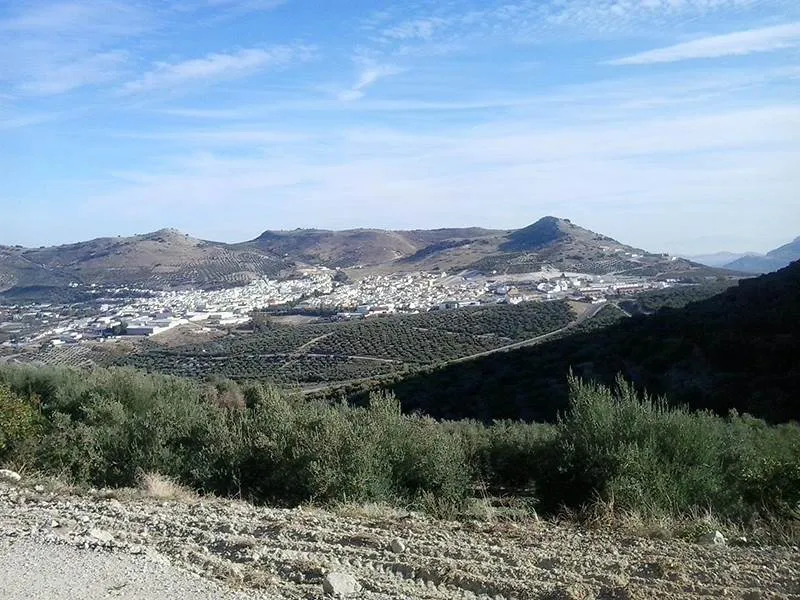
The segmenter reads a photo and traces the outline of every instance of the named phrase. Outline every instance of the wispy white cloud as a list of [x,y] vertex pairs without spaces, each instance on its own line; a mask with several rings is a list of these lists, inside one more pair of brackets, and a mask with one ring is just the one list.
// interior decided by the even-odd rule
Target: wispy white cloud
[[272,10],[286,4],[289,0],[205,0],[205,5],[212,7],[219,7],[228,8],[245,11]]
[[[251,104],[217,106],[211,105],[179,106],[157,109],[157,113],[179,118],[206,121],[224,121],[271,119],[277,114],[330,113],[356,113],[366,120],[374,113],[456,113],[469,111],[477,123],[487,116],[495,118],[499,111],[528,112],[532,119],[554,118],[556,110],[567,119],[590,120],[594,118],[604,118],[608,111],[659,109],[662,113],[672,107],[687,107],[706,106],[709,98],[723,103],[743,94],[759,93],[774,86],[788,87],[800,79],[800,67],[705,69],[691,73],[630,75],[577,84],[563,85],[528,93],[512,92],[503,93],[491,92],[442,96],[397,98],[365,98],[358,102],[343,102],[329,97],[273,100],[251,98]],[[789,90],[785,96],[790,100],[792,96]]]
[[[501,227],[515,227],[553,211],[637,245],[655,249],[651,240],[671,238],[691,250],[685,219],[688,213],[703,221],[711,217],[708,207],[716,207],[718,223],[729,231],[754,238],[751,223],[756,221],[779,226],[795,212],[797,177],[790,167],[800,151],[800,108],[777,105],[750,110],[734,110],[669,118],[624,116],[601,123],[533,123],[526,119],[506,118],[476,128],[472,123],[449,131],[417,132],[370,127],[324,132],[321,138],[277,153],[258,152],[256,143],[245,157],[209,153],[180,155],[135,179],[137,183],[108,188],[93,200],[100,205],[114,204],[132,212],[130,219],[153,223],[164,218],[164,198],[170,198],[173,214],[188,214],[186,208],[226,206],[229,227],[237,222],[243,239],[251,227],[264,229],[265,223],[252,223],[259,210],[271,227],[308,226],[308,214],[315,214],[315,227],[374,226],[430,226],[478,224]],[[214,237],[211,224],[197,222],[198,232]],[[771,197],[768,206],[752,203],[753,195]]]
[[92,2],[19,3],[7,17],[0,20],[0,80],[17,94],[34,95],[53,95],[72,91],[82,87],[115,81],[130,54],[117,45],[129,38],[150,30],[157,21],[149,8],[134,1],[97,0]]
[[[764,4],[764,0],[554,0],[537,5],[536,0],[524,0],[519,3],[501,7],[496,13],[508,22],[520,23],[520,30],[535,33],[549,27],[558,31],[581,32],[588,37],[604,37],[632,31],[638,33],[668,29],[675,26],[684,26],[687,20],[696,20],[718,14],[730,16],[746,12]],[[788,5],[791,0],[765,0],[770,3]]]
[[236,128],[224,128],[145,132],[131,132],[114,134],[119,137],[134,139],[175,142],[179,144],[203,145],[207,147],[224,146],[245,146],[283,144],[302,142],[306,142],[314,138],[311,135],[292,131],[277,131],[266,129],[262,125],[254,124],[241,126]]
[[41,113],[43,114],[28,114],[5,118],[0,117],[0,130],[9,130],[22,128],[49,122],[54,120],[59,116],[56,114]]
[[[259,109],[248,107],[243,108],[173,108],[159,109],[157,112],[164,115],[190,119],[197,119],[232,120],[248,118],[257,113]],[[259,110],[263,113],[263,107]]]
[[265,12],[272,11],[286,4],[291,0],[177,0],[172,3],[172,10],[182,13],[200,13],[204,12],[215,13],[211,19],[203,20],[201,24],[208,24],[234,17],[238,17],[248,13]]
[[800,22],[780,25],[706,37],[636,54],[626,57],[609,61],[607,64],[618,65],[632,65],[674,62],[695,59],[735,56],[774,51],[792,47],[800,46]]
[[304,46],[276,46],[268,49],[254,48],[244,49],[229,53],[212,53],[204,57],[173,63],[157,62],[155,68],[140,77],[123,85],[121,91],[127,94],[133,94],[162,89],[173,89],[187,85],[239,78],[264,70],[284,67],[291,63],[308,59],[312,53],[311,48]]
[[393,66],[384,65],[366,64],[362,69],[356,83],[351,87],[338,93],[338,97],[341,101],[346,102],[354,101],[364,97],[366,89],[374,84],[381,79],[401,73],[403,69]]
[[387,27],[382,33],[384,38],[399,40],[408,40],[417,39],[428,40],[432,37],[436,30],[447,24],[445,19],[437,17],[429,17],[409,20]]
[[19,3],[19,10],[0,22],[0,31],[13,32],[36,35],[49,34],[73,35],[112,38],[129,35],[145,28],[152,22],[150,11],[137,1],[123,2],[115,0],[94,0],[90,2],[69,1],[50,3]]
[[[717,14],[733,15],[746,14],[764,4],[764,0],[487,0],[480,3],[437,3],[426,5],[411,17],[382,12],[380,19],[370,23],[370,29],[380,28],[374,39],[384,50],[393,48],[393,44],[400,43],[403,53],[424,55],[424,46],[435,45],[440,49],[459,50],[481,41],[493,40],[508,43],[527,43],[569,38],[606,39],[630,34],[659,33],[673,29],[679,30],[686,22],[705,18]],[[789,8],[794,0],[765,0],[770,3]]]
[[118,50],[99,53],[61,63],[52,64],[48,68],[37,70],[31,73],[29,79],[18,86],[18,90],[24,94],[39,95],[51,95],[64,93],[84,86],[104,83],[115,81],[121,74],[121,67],[129,60],[129,53]]
[[273,102],[268,104],[250,105],[228,108],[173,108],[159,109],[157,113],[187,119],[228,121],[263,118],[279,113],[328,112],[352,112],[364,114],[386,112],[449,112],[504,108],[533,105],[543,99],[536,97],[478,98],[471,100],[367,100],[355,103],[349,89],[337,94],[337,102],[329,99],[317,100]]

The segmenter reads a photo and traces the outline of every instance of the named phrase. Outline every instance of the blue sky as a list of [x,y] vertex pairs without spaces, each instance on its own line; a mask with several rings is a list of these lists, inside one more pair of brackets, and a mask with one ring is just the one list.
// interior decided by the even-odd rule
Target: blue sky
[[175,227],[202,238],[240,242],[268,229],[373,227],[410,228],[475,225],[515,229],[551,213],[640,247],[686,254],[720,250],[767,250],[800,235],[800,2],[794,0],[449,0],[401,3],[373,0],[94,0],[76,1],[0,0],[0,244],[40,245]]

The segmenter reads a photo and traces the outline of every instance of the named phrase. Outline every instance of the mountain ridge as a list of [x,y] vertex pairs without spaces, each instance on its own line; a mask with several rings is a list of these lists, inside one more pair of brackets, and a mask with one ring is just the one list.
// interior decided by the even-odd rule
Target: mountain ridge
[[787,266],[794,261],[800,259],[800,235],[797,238],[770,251],[763,255],[755,254],[750,254],[740,257],[725,264],[722,268],[726,268],[749,273],[760,274],[776,271]]
[[602,274],[617,273],[633,275],[711,277],[731,274],[682,259],[647,252],[621,243],[609,237],[575,225],[568,219],[546,216],[523,228],[512,230],[487,229],[476,227],[400,230],[365,228],[344,230],[300,229],[279,231],[267,230],[254,239],[238,243],[226,243],[200,239],[172,228],[126,237],[102,237],[82,242],[39,248],[0,246],[0,291],[27,286],[63,286],[72,284],[116,286],[136,286],[165,289],[183,286],[211,286],[242,285],[260,277],[274,277],[300,266],[318,266],[339,269],[367,268],[383,272],[477,270],[488,274],[531,272],[546,268]]
[[762,256],[755,252],[742,252],[720,251],[704,254],[680,254],[681,257],[697,263],[712,267],[724,268],[724,266],[738,259],[749,256]]

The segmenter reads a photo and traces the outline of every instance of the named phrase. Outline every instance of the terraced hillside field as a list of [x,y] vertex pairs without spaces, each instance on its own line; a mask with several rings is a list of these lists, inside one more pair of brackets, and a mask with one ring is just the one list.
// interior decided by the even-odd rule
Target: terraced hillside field
[[568,303],[560,302],[526,303],[514,306],[502,305],[468,308],[452,311],[368,319],[356,322],[307,324],[295,326],[276,324],[259,333],[238,333],[212,342],[165,348],[146,343],[136,353],[112,359],[109,364],[134,366],[149,371],[196,377],[218,375],[233,379],[251,379],[270,380],[280,384],[313,384],[359,380],[397,373],[422,366],[442,363],[500,348],[561,329],[573,321],[575,316]]

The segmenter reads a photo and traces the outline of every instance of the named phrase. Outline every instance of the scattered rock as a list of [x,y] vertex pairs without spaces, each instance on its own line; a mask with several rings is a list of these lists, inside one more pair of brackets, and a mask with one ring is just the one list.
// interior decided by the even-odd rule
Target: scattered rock
[[744,546],[748,544],[748,538],[744,536],[740,536],[733,539],[732,544],[735,545],[740,546]]
[[362,588],[354,577],[346,573],[335,572],[331,572],[324,577],[322,585],[324,593],[339,598],[343,598],[356,593]]
[[537,567],[547,570],[552,570],[561,567],[561,560],[556,557],[549,557],[541,559],[537,563]]
[[0,481],[3,481],[13,483],[18,483],[21,479],[21,475],[13,471],[6,469],[0,469]]
[[107,531],[100,529],[91,529],[88,533],[89,537],[99,543],[105,545],[114,543],[114,538],[112,534]]
[[[544,523],[536,528],[484,525],[476,532],[460,524],[419,518],[414,522],[336,517],[327,513],[313,520],[308,513],[206,499],[203,507],[172,502],[165,508],[162,503],[121,494],[122,503],[45,486],[48,492],[37,496],[25,476],[23,486],[0,484],[0,549],[31,541],[97,551],[114,548],[113,559],[130,564],[179,564],[200,576],[221,580],[219,585],[262,589],[265,597],[308,597],[355,600],[364,596],[388,598],[526,598],[540,600],[642,600],[655,597],[709,597],[716,594],[746,600],[791,598],[800,575],[797,565],[797,548],[779,546],[728,548],[719,546],[721,533],[711,530],[706,546],[689,547],[683,542],[642,538],[634,542],[603,531],[582,530],[579,538],[573,528]],[[20,507],[16,499],[29,493],[37,499]],[[726,541],[728,546],[739,545],[738,532]],[[764,571],[751,568],[764,564]]]
[[597,600],[633,600],[634,598],[630,590],[627,586],[609,586],[601,589],[597,596]]
[[719,531],[715,531],[700,535],[697,541],[703,545],[723,546],[727,543],[723,534]]
[[38,484],[33,487],[34,491],[38,493],[44,493],[45,489],[43,485],[39,484]]
[[590,590],[585,586],[578,584],[571,584],[573,585],[560,586],[540,596],[541,600],[591,600],[593,596]]

